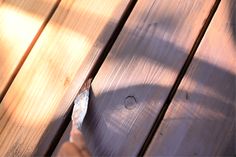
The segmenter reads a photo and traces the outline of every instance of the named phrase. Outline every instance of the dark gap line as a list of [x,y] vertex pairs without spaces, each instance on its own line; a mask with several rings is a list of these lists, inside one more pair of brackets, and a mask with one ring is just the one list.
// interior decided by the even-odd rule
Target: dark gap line
[[144,156],[148,148],[148,147],[151,143],[153,138],[154,138],[155,134],[159,127],[166,113],[175,94],[176,93],[179,86],[188,69],[199,46],[207,30],[207,29],[211,22],[213,17],[214,16],[221,1],[222,0],[216,0],[216,1],[211,10],[209,14],[196,39],[191,49],[190,53],[185,62],[178,75],[176,80],[169,93],[165,101],[163,106],[160,111],[160,112],[157,116],[151,129],[148,134],[146,139],[141,148],[137,156]]
[[[47,24],[50,20],[54,13],[58,7],[60,3],[61,0],[58,0],[54,5],[53,7],[44,21],[40,27],[38,31],[30,44],[25,53],[21,59],[13,73],[10,78],[8,82],[3,91],[2,95],[0,95],[0,101],[1,103],[3,99],[10,87],[20,70],[24,63],[31,51],[38,39],[42,33]],[[8,123],[5,123],[0,132],[0,135],[5,128],[7,124]],[[4,116],[6,112],[5,112],[1,115],[0,119]],[[10,117],[11,119],[11,114],[7,119],[6,121],[9,121]],[[5,139],[4,141],[1,143],[4,143]]]
[[16,77],[26,60],[34,46],[42,33],[48,23],[54,14],[59,5],[61,1],[62,0],[57,0],[53,6],[51,10],[37,32],[29,46],[22,57],[12,74],[3,90],[2,94],[0,96],[0,101],[1,103],[3,99],[7,93],[7,92],[12,84]]
[[[107,43],[102,50],[100,55],[92,67],[91,70],[86,78],[86,80],[91,78],[93,80],[106,58],[111,49],[119,35],[123,28],[137,1],[138,0],[130,0],[119,21],[118,22],[118,23],[110,37]],[[64,120],[60,126],[50,145],[45,154],[45,156],[51,156],[59,142],[65,131],[71,120],[71,117],[73,108],[73,104],[71,104],[64,117]]]

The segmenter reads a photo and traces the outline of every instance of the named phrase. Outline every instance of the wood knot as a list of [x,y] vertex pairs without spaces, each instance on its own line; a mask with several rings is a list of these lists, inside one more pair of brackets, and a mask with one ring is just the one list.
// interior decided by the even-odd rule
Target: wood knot
[[70,83],[71,82],[69,77],[66,77],[64,81],[64,86],[67,87]]

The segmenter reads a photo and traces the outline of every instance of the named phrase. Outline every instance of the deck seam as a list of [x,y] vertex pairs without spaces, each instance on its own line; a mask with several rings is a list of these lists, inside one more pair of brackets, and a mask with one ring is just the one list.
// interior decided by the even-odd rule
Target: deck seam
[[176,92],[177,92],[178,88],[188,69],[201,42],[204,37],[209,26],[220,4],[221,0],[216,0],[214,4],[199,33],[191,49],[189,54],[176,79],[174,84],[171,89],[164,103],[151,128],[144,143],[143,144],[137,156],[144,156],[152,140],[162,121],[163,120],[166,113]]
[[[137,2],[137,0],[130,0],[130,1],[124,11],[116,26],[109,39],[102,50],[101,49],[101,53],[98,58],[93,65],[88,75],[85,80],[86,82],[86,80],[91,78],[93,80],[95,77],[106,58],[114,44],[123,28],[134,7]],[[65,131],[71,120],[71,116],[73,107],[73,104],[71,104],[64,117],[64,120],[60,126],[50,145],[45,154],[45,156],[51,156],[53,153],[61,138]]]
[[17,75],[24,64],[30,53],[37,41],[43,32],[45,28],[49,22],[56,11],[61,1],[62,0],[57,0],[53,6],[49,13],[46,17],[46,18],[35,35],[25,52],[12,74],[3,90],[1,95],[0,96],[0,102],[2,102],[2,101],[7,93],[7,92],[11,86]]

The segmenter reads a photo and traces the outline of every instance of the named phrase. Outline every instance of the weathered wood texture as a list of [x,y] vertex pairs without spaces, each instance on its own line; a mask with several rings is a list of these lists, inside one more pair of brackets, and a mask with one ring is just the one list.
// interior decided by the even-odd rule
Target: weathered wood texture
[[232,156],[236,154],[235,131],[236,83],[236,27],[236,0],[223,0],[221,3],[202,41],[188,70],[187,74],[182,81],[178,90],[147,152],[146,156]]
[[136,5],[112,49],[95,78],[92,84],[93,95],[92,95],[88,113],[84,124],[83,129],[90,151],[95,155],[101,155],[105,156],[109,155],[120,156],[124,156],[137,155],[145,139],[171,88],[201,29],[215,1],[213,0],[174,0],[148,0],[139,0]]
[[6,87],[21,59],[25,53],[27,49],[37,33],[40,27],[44,21],[47,17],[49,13],[56,1],[56,0],[39,1],[25,0],[20,1],[12,0],[0,0],[0,65],[0,98],[4,97],[3,96],[3,91]]
[[128,0],[79,0],[63,0],[34,47],[7,93],[2,102],[0,108],[0,152],[1,156],[26,156],[31,155],[33,151],[36,155],[40,155],[44,154],[56,133],[59,126],[63,120],[64,115],[90,70],[110,36],[128,3]]

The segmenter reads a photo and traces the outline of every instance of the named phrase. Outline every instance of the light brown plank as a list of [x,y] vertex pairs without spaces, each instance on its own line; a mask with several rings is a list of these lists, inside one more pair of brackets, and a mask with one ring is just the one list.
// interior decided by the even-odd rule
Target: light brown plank
[[26,61],[3,100],[0,107],[0,154],[3,156],[25,156],[32,155],[32,151],[38,155],[43,155],[49,146],[60,124],[63,120],[64,115],[86,77],[90,69],[108,40],[129,1],[130,0],[116,0],[112,1],[108,0],[63,0],[51,20],[48,24],[43,33],[32,50]]
[[183,79],[177,92],[147,152],[146,156],[231,156],[235,156],[236,152],[235,126],[236,88],[236,46],[236,26],[235,28],[236,20],[236,0],[221,1],[220,5],[207,31],[199,48],[196,53],[194,58],[187,72],[187,76]]
[[185,1],[181,0],[153,0],[149,1],[141,0],[137,3],[120,35],[94,80],[92,85],[93,93],[90,106],[87,117],[84,124],[84,132],[90,151],[95,155],[107,156],[111,155],[116,156],[132,156],[137,155],[146,137],[176,78],[182,66],[190,51],[197,36],[215,1],[197,0],[189,0]]
[[[40,26],[41,26],[51,10],[56,1],[57,0],[50,0],[40,1],[24,0],[20,1],[14,0],[0,0],[0,64],[1,62],[0,71],[0,99],[4,96],[3,92],[12,76],[15,70],[21,59],[25,53],[30,44],[39,30]],[[31,8],[31,12],[26,11],[25,8]]]

